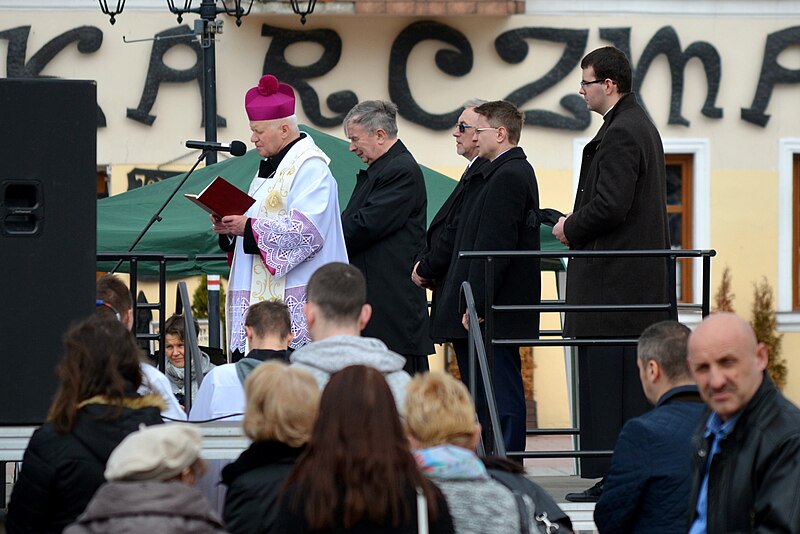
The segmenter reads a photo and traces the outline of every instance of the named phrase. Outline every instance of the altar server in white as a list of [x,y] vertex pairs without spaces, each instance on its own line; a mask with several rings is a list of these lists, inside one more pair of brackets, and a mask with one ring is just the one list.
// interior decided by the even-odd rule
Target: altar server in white
[[292,339],[290,318],[287,306],[282,302],[268,300],[251,305],[247,312],[244,326],[250,350],[246,357],[234,363],[224,364],[213,368],[204,379],[193,403],[189,418],[192,421],[206,421],[212,419],[223,419],[227,421],[241,421],[245,408],[244,382],[252,370],[265,361],[272,359],[280,360],[289,363],[288,346]]
[[245,108],[250,121],[251,141],[263,159],[258,174],[250,185],[249,194],[257,200],[244,216],[212,217],[212,228],[220,237],[220,247],[228,252],[231,268],[226,307],[228,344],[236,360],[248,353],[244,324],[245,313],[250,305],[265,300],[277,300],[287,303],[292,319],[293,348],[299,348],[310,341],[303,312],[307,282],[313,272],[327,262],[348,262],[341,224],[337,184],[328,167],[329,159],[307,134],[300,132],[295,114],[295,98],[293,89],[270,75],[261,76],[258,86],[246,91]]
[[[266,300],[252,305],[247,311],[244,326],[250,350],[245,357],[235,363],[223,364],[212,369],[202,382],[192,406],[189,416],[189,421],[200,422],[212,420],[233,421],[241,421],[246,407],[244,388],[244,382],[252,371],[263,362],[272,359],[288,362],[288,346],[292,339],[290,318],[287,306],[282,302]],[[230,460],[208,459],[207,464],[207,471],[197,484],[198,489],[205,495],[215,511],[222,514],[227,486],[220,484],[222,470]]]

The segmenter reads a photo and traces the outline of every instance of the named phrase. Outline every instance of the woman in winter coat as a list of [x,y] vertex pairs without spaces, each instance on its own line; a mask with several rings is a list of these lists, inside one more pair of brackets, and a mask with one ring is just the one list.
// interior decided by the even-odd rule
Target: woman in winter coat
[[283,362],[272,360],[258,365],[245,381],[246,411],[243,422],[244,433],[254,442],[233,462],[222,470],[222,482],[228,486],[223,516],[226,527],[232,534],[263,534],[273,532],[278,511],[277,504],[279,492],[310,437],[319,407],[320,392],[315,378],[308,372],[298,368],[289,367]]
[[64,534],[87,534],[115,532],[216,534],[226,532],[220,520],[200,491],[193,487],[207,468],[200,454],[202,448],[200,431],[195,427],[184,423],[174,423],[144,428],[127,436],[110,456],[105,473],[108,482],[101,486],[77,521],[66,529]]
[[522,474],[507,471],[504,465],[497,465],[498,469],[488,469],[474,451],[480,437],[480,429],[470,394],[462,382],[449,375],[441,373],[427,373],[415,376],[409,384],[405,401],[405,423],[409,438],[422,472],[445,494],[457,534],[481,534],[489,531],[495,534],[511,534],[549,532],[556,530],[560,533],[572,533],[570,520],[547,494]]
[[82,512],[99,486],[105,482],[104,471],[111,452],[128,434],[138,429],[141,424],[150,425],[162,423],[160,414],[165,402],[157,395],[138,396],[136,392],[142,381],[139,359],[139,349],[131,333],[115,318],[105,314],[94,316],[71,328],[65,338],[65,354],[58,368],[60,382],[48,415],[47,422],[34,432],[24,454],[21,470],[10,498],[6,526],[7,533],[30,532],[43,533],[60,532]]
[[453,533],[453,526],[444,497],[420,472],[410,451],[390,388],[379,371],[365,366],[350,366],[334,374],[322,394],[319,415],[306,449],[288,480],[285,493],[281,499],[276,531],[283,533],[327,532],[384,533],[417,533],[420,523],[426,523],[431,533]]

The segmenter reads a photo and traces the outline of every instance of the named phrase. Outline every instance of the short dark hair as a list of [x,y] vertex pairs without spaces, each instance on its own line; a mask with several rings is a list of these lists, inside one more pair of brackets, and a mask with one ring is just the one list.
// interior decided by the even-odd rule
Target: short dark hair
[[511,143],[515,145],[519,143],[522,127],[524,123],[524,114],[514,105],[507,101],[499,100],[482,104],[475,108],[475,112],[485,117],[492,128],[504,127],[508,133],[508,138]]
[[357,268],[345,263],[333,262],[324,265],[315,271],[309,281],[307,288],[307,301],[317,306],[325,319],[337,323],[343,323],[357,321],[360,315],[361,310],[367,299],[366,282],[364,276]]
[[691,378],[687,362],[687,345],[689,336],[691,332],[687,326],[675,321],[662,321],[649,326],[641,335],[638,341],[637,350],[638,358],[644,363],[653,360],[657,362],[669,380],[673,381]]
[[[185,315],[173,314],[165,323],[164,331],[165,335],[176,335],[181,341],[185,341]],[[195,336],[199,335],[200,331],[199,323],[193,318],[195,330]]]
[[606,46],[595,50],[586,55],[581,62],[581,69],[593,68],[596,78],[601,80],[610,79],[616,82],[620,94],[626,94],[631,92],[632,88],[632,68],[629,59],[622,51],[615,47],[611,46]]
[[284,302],[272,300],[267,300],[250,305],[247,311],[245,321],[245,325],[251,327],[257,337],[264,337],[272,334],[277,335],[283,338],[287,337],[291,331],[291,317],[288,307]]
[[132,296],[130,291],[123,281],[111,274],[103,276],[96,281],[96,299],[101,300],[109,305],[118,313],[123,314],[132,309]]

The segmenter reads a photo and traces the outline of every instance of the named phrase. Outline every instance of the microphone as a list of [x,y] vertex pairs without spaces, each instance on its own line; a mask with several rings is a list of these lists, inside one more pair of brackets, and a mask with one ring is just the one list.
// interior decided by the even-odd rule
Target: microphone
[[212,142],[192,140],[188,140],[185,144],[186,148],[200,149],[206,151],[220,151],[229,152],[234,156],[241,156],[246,153],[247,149],[246,145],[242,142],[237,140],[232,141],[230,144],[226,143]]

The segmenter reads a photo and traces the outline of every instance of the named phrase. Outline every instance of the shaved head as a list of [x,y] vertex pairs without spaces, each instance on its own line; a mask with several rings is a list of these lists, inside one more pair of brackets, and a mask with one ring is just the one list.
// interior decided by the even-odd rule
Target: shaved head
[[763,380],[763,373],[767,366],[768,356],[766,345],[758,343],[751,326],[743,319],[732,313],[717,313],[709,316],[696,328],[689,338],[687,359],[690,370],[698,386],[701,396],[708,406],[724,420],[736,415],[752,399]]

